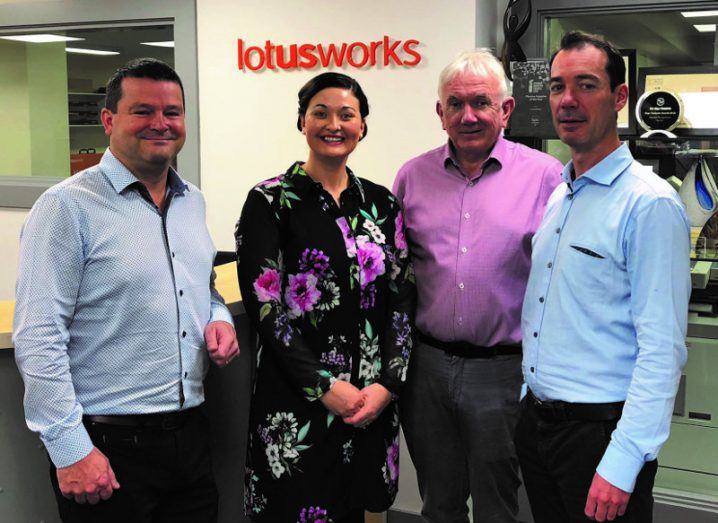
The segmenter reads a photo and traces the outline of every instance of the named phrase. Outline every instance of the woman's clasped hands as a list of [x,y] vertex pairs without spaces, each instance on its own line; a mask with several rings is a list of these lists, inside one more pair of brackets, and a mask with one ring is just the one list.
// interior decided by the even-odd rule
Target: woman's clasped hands
[[382,412],[391,400],[391,394],[383,385],[376,383],[367,386],[360,390],[350,383],[338,379],[333,385],[320,399],[327,409],[334,414],[342,417],[344,422],[359,428],[364,428],[374,421]]

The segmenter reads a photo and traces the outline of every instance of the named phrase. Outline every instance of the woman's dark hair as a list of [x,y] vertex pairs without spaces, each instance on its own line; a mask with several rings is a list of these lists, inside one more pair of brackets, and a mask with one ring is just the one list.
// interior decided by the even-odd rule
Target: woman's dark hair
[[[349,76],[341,73],[329,72],[325,72],[311,79],[299,90],[298,97],[298,111],[297,128],[301,131],[302,127],[301,120],[305,115],[310,101],[315,95],[324,89],[329,88],[335,88],[348,89],[359,100],[359,112],[363,121],[369,113],[369,106],[367,98],[358,82]],[[368,129],[365,121],[362,139],[366,136]]]
[[558,49],[551,57],[549,64],[551,66],[557,54],[562,50],[581,49],[587,45],[591,45],[606,53],[607,61],[605,70],[609,78],[611,91],[614,91],[617,86],[626,82],[625,76],[626,70],[625,63],[623,57],[618,50],[613,45],[600,35],[591,34],[578,31],[572,31],[563,35]]

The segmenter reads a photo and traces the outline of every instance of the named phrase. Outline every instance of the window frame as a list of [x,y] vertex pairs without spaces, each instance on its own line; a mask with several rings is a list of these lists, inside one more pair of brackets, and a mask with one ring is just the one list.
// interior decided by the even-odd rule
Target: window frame
[[[175,45],[175,68],[182,79],[186,104],[186,120],[187,138],[184,146],[177,159],[178,170],[182,177],[199,186],[200,181],[198,86],[196,23],[195,0],[175,0],[168,2],[161,0],[126,0],[122,2],[98,2],[90,0],[67,0],[62,2],[31,2],[0,4],[0,34],[26,30],[30,31],[77,28],[87,28],[128,25],[173,24]],[[1,176],[0,181],[0,207],[29,209],[45,190],[66,178],[14,176]]]

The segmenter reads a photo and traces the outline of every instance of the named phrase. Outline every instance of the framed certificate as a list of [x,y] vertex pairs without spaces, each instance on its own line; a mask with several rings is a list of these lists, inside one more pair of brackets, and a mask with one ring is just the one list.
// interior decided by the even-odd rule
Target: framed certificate
[[638,78],[638,89],[640,95],[657,91],[668,91],[677,95],[683,106],[683,113],[680,121],[673,131],[677,136],[718,136],[718,66],[698,66],[694,67],[660,67],[640,68]]

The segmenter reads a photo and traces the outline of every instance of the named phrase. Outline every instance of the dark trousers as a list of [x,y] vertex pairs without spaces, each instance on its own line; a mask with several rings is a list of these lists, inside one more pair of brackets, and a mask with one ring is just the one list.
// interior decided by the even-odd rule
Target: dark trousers
[[85,422],[92,442],[107,456],[121,488],[113,492],[112,497],[95,505],[79,504],[72,499],[65,498],[59,491],[55,467],[51,465],[50,475],[61,518],[64,523],[209,523],[217,521],[217,493],[213,476],[209,448],[210,437],[207,420],[198,408],[181,426],[168,430],[159,427],[143,428]]
[[513,442],[514,427],[518,416],[518,401],[522,379],[520,355],[498,356],[488,359],[454,356],[425,343],[419,343],[413,351],[406,384],[401,395],[401,420],[409,452],[416,469],[419,489],[423,503],[422,514],[424,521],[435,523],[469,523],[467,500],[471,494],[474,523],[514,523],[518,512],[518,463]]
[[[582,523],[591,521],[584,514],[588,492],[598,465],[610,441],[610,437],[619,419],[607,421],[558,420],[546,419],[530,400],[524,399],[521,404],[521,414],[516,430],[515,440],[523,477],[535,523]],[[625,515],[613,521],[624,523],[648,523],[652,521],[653,500],[652,490],[658,463],[654,460],[645,464],[639,475]]]

